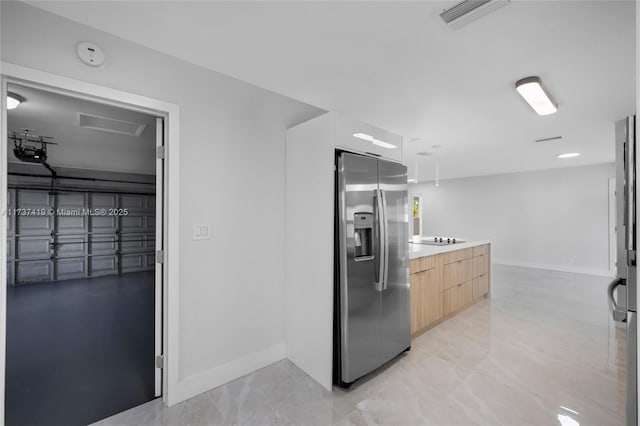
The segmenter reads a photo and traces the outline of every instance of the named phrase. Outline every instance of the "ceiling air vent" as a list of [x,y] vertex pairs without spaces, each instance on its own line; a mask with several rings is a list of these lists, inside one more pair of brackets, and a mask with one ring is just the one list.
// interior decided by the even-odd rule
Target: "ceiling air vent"
[[510,2],[510,0],[466,0],[456,4],[450,8],[445,10],[439,15],[448,27],[452,29],[458,29],[475,20],[493,11],[498,8],[503,6]]
[[534,140],[535,143],[546,142],[554,141],[563,139],[562,138],[562,136],[553,136],[555,137],[550,137],[538,139]]
[[146,126],[146,124],[125,121],[79,113],[79,127],[106,132],[135,136],[140,136]]

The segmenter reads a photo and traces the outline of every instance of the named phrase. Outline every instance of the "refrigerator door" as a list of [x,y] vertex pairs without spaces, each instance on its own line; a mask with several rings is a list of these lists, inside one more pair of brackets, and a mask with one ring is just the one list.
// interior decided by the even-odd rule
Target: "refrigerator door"
[[635,195],[636,163],[635,116],[631,116],[617,122],[615,127],[616,149],[616,200],[617,258],[617,276],[626,280],[627,293],[625,299],[629,310],[637,312],[636,302],[637,298],[636,249],[635,243],[636,237],[636,199]]
[[381,295],[381,364],[393,358],[410,347],[410,324],[409,291],[408,218],[407,171],[406,167],[400,164],[382,160],[378,160],[379,185],[384,206],[383,227],[386,231],[385,243],[386,249],[385,281]]
[[[338,239],[339,279],[340,379],[344,384],[350,383],[380,366],[380,294],[381,284],[376,284],[380,279],[380,212],[378,206],[377,159],[342,152],[338,160],[337,186],[338,208]],[[355,221],[362,220],[365,225],[370,221],[366,217],[371,217],[372,230],[371,235],[372,245],[371,256],[362,255],[361,245],[366,238],[361,237],[356,241],[355,233],[356,227]]]
[[631,116],[626,119],[626,147],[625,188],[626,192],[625,199],[625,208],[626,216],[625,221],[626,229],[627,270],[627,293],[626,298],[628,310],[635,312],[637,311],[636,300],[637,273],[636,268],[636,187],[636,151],[635,128],[635,116]]
[[634,426],[638,424],[637,385],[637,313],[629,311],[627,321],[628,322],[627,329],[627,398],[626,402],[627,420],[627,426]]

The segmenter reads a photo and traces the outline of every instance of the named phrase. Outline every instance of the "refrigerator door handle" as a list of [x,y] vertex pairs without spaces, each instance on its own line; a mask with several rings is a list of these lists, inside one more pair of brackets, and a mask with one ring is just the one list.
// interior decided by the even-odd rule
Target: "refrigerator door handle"
[[388,221],[387,210],[387,206],[386,191],[380,190],[382,200],[383,216],[383,249],[383,261],[384,267],[382,285],[383,283],[382,290],[386,290],[388,286],[388,269],[389,261],[388,257],[389,253]]
[[619,286],[623,284],[625,280],[621,278],[617,277],[610,283],[607,290],[608,294],[608,299],[609,309],[612,314],[614,321],[619,322],[625,322],[627,318],[626,307],[624,310],[619,307],[615,299],[614,294],[615,289]]
[[[625,156],[626,170],[625,182],[626,196],[626,233],[626,246],[628,251],[635,251],[635,175],[636,171],[635,156],[635,118],[631,116],[628,120]],[[635,265],[635,258],[629,260],[629,265]]]
[[375,289],[382,292],[384,283],[385,259],[384,236],[385,232],[384,225],[384,208],[381,190],[376,189],[374,199],[375,197],[375,202],[376,214],[374,215],[376,224],[377,236],[377,241],[376,245],[378,252],[374,259],[377,259],[376,271],[376,275],[374,283]]

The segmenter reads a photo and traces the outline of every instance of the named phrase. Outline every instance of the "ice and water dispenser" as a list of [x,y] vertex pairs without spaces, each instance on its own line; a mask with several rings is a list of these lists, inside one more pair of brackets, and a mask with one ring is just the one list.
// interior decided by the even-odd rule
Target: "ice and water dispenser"
[[369,260],[373,259],[373,213],[363,212],[356,212],[354,215],[354,228],[355,250],[355,260],[358,261]]

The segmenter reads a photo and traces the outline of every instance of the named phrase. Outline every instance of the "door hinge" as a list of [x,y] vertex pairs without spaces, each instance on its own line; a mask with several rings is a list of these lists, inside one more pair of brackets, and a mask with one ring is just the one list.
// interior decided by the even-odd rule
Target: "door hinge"
[[158,250],[160,251],[156,251],[156,263],[164,264],[164,250]]
[[159,159],[165,159],[165,147],[163,144],[162,146],[158,146],[156,149],[156,158]]
[[164,367],[164,355],[160,355],[155,357],[155,367],[158,368],[163,369]]

